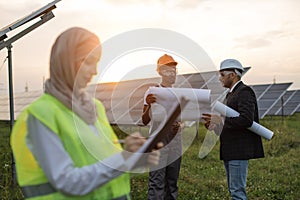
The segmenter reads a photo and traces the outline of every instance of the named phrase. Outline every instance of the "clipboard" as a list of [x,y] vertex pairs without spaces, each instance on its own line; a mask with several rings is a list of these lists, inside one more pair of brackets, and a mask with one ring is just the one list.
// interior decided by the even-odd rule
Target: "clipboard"
[[171,107],[170,111],[167,116],[167,119],[165,123],[161,123],[159,127],[153,132],[151,137],[149,137],[145,143],[134,153],[125,161],[125,166],[126,166],[128,170],[132,170],[137,167],[138,167],[143,158],[149,153],[156,147],[157,143],[162,141],[166,135],[166,132],[170,130],[170,128],[176,119],[180,116],[181,112],[187,104],[189,100],[188,100],[183,97],[181,97],[179,101],[174,102],[173,106]]

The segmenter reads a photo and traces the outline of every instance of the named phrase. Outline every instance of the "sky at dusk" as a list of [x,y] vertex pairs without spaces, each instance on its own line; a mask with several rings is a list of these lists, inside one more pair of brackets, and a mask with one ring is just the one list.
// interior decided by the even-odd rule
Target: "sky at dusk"
[[[249,85],[262,84],[294,82],[289,89],[300,89],[300,13],[300,0],[254,0],[250,1],[228,0],[151,0],[147,1],[131,0],[63,0],[57,3],[57,8],[53,10],[55,17],[13,44],[13,63],[14,85],[15,92],[24,91],[26,83],[30,90],[42,90],[43,79],[50,77],[48,71],[50,50],[55,38],[63,31],[73,26],[79,26],[87,29],[97,34],[103,43],[119,34],[136,29],[150,28],[167,29],[178,33],[195,42],[204,49],[214,65],[207,67],[199,67],[201,72],[217,70],[220,62],[228,57],[238,59],[245,67],[252,66],[243,79]],[[158,57],[162,52],[144,52],[140,51],[124,56],[114,63],[114,69],[108,72],[105,81],[117,81],[126,73],[126,69],[131,70],[136,66],[145,65],[152,63],[154,68],[134,74],[139,78],[155,76],[155,64]],[[3,27],[51,2],[46,0],[33,1],[29,0],[0,0],[0,27]],[[7,61],[3,63],[7,55],[7,50],[3,48],[0,52],[0,92],[8,91],[7,70]],[[193,72],[183,58],[176,57],[179,63],[179,73]]]

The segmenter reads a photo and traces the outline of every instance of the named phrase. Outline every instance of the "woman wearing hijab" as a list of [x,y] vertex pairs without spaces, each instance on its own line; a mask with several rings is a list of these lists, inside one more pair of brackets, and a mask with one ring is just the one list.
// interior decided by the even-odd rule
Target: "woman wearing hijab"
[[[12,132],[11,139],[11,144],[16,163],[18,182],[26,199],[36,200],[41,199],[45,200],[51,199],[55,200],[64,199],[130,199],[130,185],[129,174],[125,173],[124,162],[131,152],[136,151],[145,141],[137,132],[125,139],[124,151],[119,144],[114,144],[117,139],[106,117],[104,106],[99,101],[92,98],[86,93],[85,88],[97,71],[97,63],[100,59],[101,53],[101,45],[97,36],[85,29],[76,27],[67,30],[58,37],[52,47],[50,59],[50,78],[46,81],[45,93],[38,99],[30,105],[19,115]],[[147,164],[157,164],[160,154],[156,151],[149,155]]]

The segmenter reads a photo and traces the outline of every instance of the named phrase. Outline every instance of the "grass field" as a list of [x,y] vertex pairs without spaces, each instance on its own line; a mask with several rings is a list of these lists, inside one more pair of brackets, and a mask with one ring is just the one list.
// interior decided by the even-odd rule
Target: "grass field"
[[[293,200],[300,199],[300,117],[300,113],[293,116],[283,118],[279,117],[265,117],[260,123],[275,132],[274,138],[270,141],[263,140],[266,158],[253,160],[249,161],[249,170],[247,186],[248,197],[250,200],[254,199],[259,200],[277,200],[275,199]],[[182,162],[179,181],[178,183],[179,189],[179,200],[189,200],[198,199],[202,200],[217,199],[230,199],[227,190],[225,173],[222,162],[219,159],[219,142],[215,145],[210,153],[204,159],[200,159],[198,156],[206,131],[201,127],[198,133],[198,138],[195,138],[192,143],[182,157]],[[11,152],[9,146],[9,131],[8,124],[4,122],[0,122],[0,164],[1,168],[0,181],[1,185],[0,194],[0,199],[22,199],[22,195],[18,186],[12,187],[11,172]],[[133,200],[143,200],[147,198],[148,173],[143,174],[133,174],[131,180]],[[195,135],[195,128],[185,129],[184,137],[189,137],[193,139]]]

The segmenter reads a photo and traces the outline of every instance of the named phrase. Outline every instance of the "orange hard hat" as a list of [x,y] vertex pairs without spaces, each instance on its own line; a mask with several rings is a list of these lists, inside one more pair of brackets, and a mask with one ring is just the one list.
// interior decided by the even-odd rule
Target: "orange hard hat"
[[157,62],[157,70],[159,70],[160,66],[170,64],[174,64],[174,68],[177,64],[177,63],[173,58],[172,56],[165,54],[159,58]]

